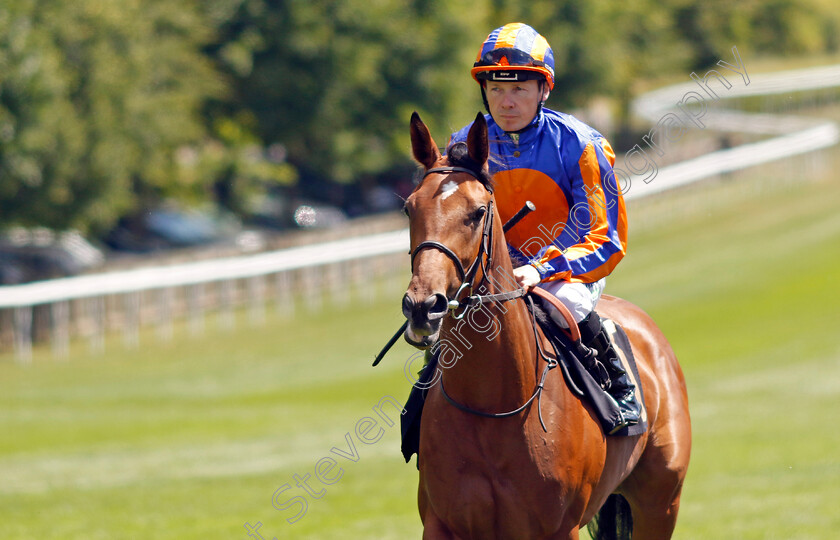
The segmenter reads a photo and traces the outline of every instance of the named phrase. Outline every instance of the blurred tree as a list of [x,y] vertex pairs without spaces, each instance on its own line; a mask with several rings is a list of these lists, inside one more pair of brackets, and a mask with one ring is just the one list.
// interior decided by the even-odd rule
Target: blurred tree
[[664,71],[678,70],[684,64],[690,52],[680,42],[661,3],[654,0],[639,0],[635,2],[617,3],[607,0],[594,0],[584,3],[574,0],[563,0],[556,2],[543,2],[540,11],[545,18],[546,35],[555,51],[557,79],[556,101],[563,107],[582,106],[596,96],[609,96],[617,99],[621,119],[626,120],[635,81],[659,75]]
[[175,4],[161,0],[80,0],[68,3],[58,0],[6,0],[0,7],[0,213],[1,222],[87,230],[105,228],[144,197],[159,196],[179,187],[175,179],[175,151],[179,146],[202,138],[204,131],[199,109],[208,96],[220,94],[223,87],[199,48],[209,34],[192,1]]
[[[615,99],[619,121],[627,122],[635,81],[682,68],[691,56],[691,46],[681,40],[674,27],[666,3],[650,0],[622,3],[616,3],[609,0],[534,0],[527,2],[516,0],[495,0],[491,2],[489,20],[484,33],[507,22],[521,21],[529,24],[546,37],[553,49],[555,57],[556,84],[548,103],[548,107],[563,110],[584,106],[594,97],[605,96]],[[473,46],[476,51],[484,35],[479,32]]]
[[690,67],[699,69],[713,65],[718,59],[729,57],[732,46],[737,46],[741,54],[757,53],[763,55],[794,55],[836,52],[838,47],[837,33],[840,26],[840,11],[835,0],[752,0],[741,2],[732,2],[728,0],[711,0],[704,2],[693,0],[670,0],[669,4],[673,27],[678,31],[676,35],[691,51]]
[[408,147],[407,122],[412,110],[418,109],[443,144],[450,131],[473,116],[482,105],[467,72],[485,24],[474,14],[483,12],[482,2],[419,0],[407,3],[401,0],[287,0],[219,0],[211,7],[224,20],[217,42],[210,50],[234,83],[234,99],[218,101],[213,109],[218,113],[254,117],[259,136],[268,143],[282,143],[288,150],[288,160],[300,171],[304,179],[347,183],[384,173],[396,166],[405,166]]
[[407,123],[411,112],[418,109],[441,145],[449,133],[471,120],[483,104],[468,71],[482,40],[491,29],[516,19],[531,24],[547,37],[555,52],[557,84],[548,105],[561,110],[581,106],[595,96],[608,96],[624,120],[637,80],[707,66],[728,55],[731,47],[777,54],[837,51],[840,19],[835,0],[749,0],[745,2],[673,0],[615,3],[608,0],[256,0],[189,0],[177,4],[160,0],[4,0],[0,5],[0,225],[16,223],[96,230],[105,228],[121,215],[161,197],[201,200],[211,197],[236,213],[248,213],[250,196],[278,185],[325,186],[340,187],[333,202],[345,204],[344,196],[376,186],[378,181],[411,175]]

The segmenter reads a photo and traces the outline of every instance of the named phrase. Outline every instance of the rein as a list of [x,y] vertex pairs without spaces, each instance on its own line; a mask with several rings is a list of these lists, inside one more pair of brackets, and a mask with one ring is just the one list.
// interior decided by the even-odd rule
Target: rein
[[[555,358],[548,356],[543,348],[539,333],[534,302],[534,297],[538,297],[550,303],[564,317],[570,329],[559,328],[571,341],[572,345],[579,349],[583,346],[580,339],[580,333],[570,311],[553,295],[538,287],[532,286],[525,291],[525,300],[531,316],[531,324],[534,334],[535,343],[539,357],[543,359],[546,363],[539,382],[530,398],[521,406],[511,411],[500,413],[489,413],[472,409],[455,401],[445,390],[442,377],[440,381],[442,394],[449,403],[462,411],[482,417],[493,418],[502,418],[512,416],[524,410],[536,399],[538,404],[538,415],[543,431],[548,432],[542,417],[541,404],[541,395],[548,372],[556,367],[560,366],[566,381],[575,395],[582,397],[584,393],[573,380],[569,372],[567,363],[558,361],[562,353],[555,347]],[[585,354],[584,350],[579,352]]]
[[544,432],[548,432],[543,420],[541,408],[541,399],[545,381],[549,371],[560,365],[557,359],[549,357],[542,348],[538,333],[533,302],[533,298],[529,296],[526,300],[529,304],[533,330],[537,349],[539,356],[547,362],[539,381],[531,397],[521,406],[513,410],[500,413],[488,413],[470,408],[454,400],[445,390],[442,377],[440,380],[441,391],[445,399],[452,405],[463,412],[487,418],[504,418],[513,416],[521,412],[531,405],[531,403],[537,398],[539,420]]

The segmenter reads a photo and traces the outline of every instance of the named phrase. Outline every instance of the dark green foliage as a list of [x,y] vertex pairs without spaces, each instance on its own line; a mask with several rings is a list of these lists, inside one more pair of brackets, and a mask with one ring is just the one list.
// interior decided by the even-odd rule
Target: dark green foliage
[[219,79],[198,48],[209,33],[191,2],[175,4],[160,0],[125,2],[75,2],[11,0],[0,5],[0,212],[0,224],[46,225],[57,228],[74,227],[84,229],[103,227],[130,208],[140,194],[169,189],[176,181],[174,154],[178,147],[202,137],[204,130],[199,108],[205,100],[220,91]]
[[557,84],[548,105],[561,110],[583,105],[595,95],[611,98],[624,122],[635,83],[647,78],[705,68],[737,46],[742,56],[836,52],[840,17],[831,0],[774,0],[762,3],[681,0],[624,2],[561,0],[453,0],[219,0],[172,2],[161,0],[4,0],[0,6],[0,227],[17,224],[98,230],[140,205],[166,196],[195,202],[215,199],[239,214],[247,213],[251,196],[279,184],[300,187],[355,184],[353,192],[407,177],[409,168],[407,125],[411,111],[419,111],[441,146],[449,133],[467,123],[483,105],[468,70],[486,33],[505,22],[523,20],[541,31],[553,46],[557,63]]

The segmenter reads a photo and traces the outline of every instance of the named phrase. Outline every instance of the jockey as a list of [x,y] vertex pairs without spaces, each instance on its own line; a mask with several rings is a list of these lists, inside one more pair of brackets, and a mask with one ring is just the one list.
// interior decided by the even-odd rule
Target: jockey
[[[492,31],[482,45],[471,73],[480,86],[487,116],[490,146],[489,171],[494,174],[496,203],[502,223],[510,218],[529,200],[536,201],[536,208],[505,235],[515,265],[514,276],[521,287],[537,285],[554,294],[572,313],[579,327],[584,345],[596,351],[597,361],[606,369],[601,382],[618,404],[624,419],[612,431],[638,423],[641,411],[632,381],[625,371],[594,308],[604,288],[606,278],[626,252],[627,222],[624,201],[612,171],[615,155],[610,145],[600,133],[572,116],[542,107],[554,85],[554,55],[546,39],[529,26],[521,23],[511,23]],[[553,320],[562,327],[568,326],[557,310],[543,303]],[[466,140],[469,125],[451,136],[449,145]]]

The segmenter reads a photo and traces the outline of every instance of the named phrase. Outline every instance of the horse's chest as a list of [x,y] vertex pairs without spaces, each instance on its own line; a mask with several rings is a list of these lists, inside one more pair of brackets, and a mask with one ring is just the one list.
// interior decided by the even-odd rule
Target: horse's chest
[[[436,513],[456,530],[471,531],[472,537],[490,538],[519,537],[539,537],[558,527],[564,513],[560,501],[569,499],[569,486],[577,484],[567,475],[568,468],[563,466],[562,450],[541,436],[530,437],[522,433],[521,426],[519,432],[506,433],[504,429],[495,429],[491,432],[463,433],[446,441],[437,441],[436,450],[421,461],[421,471],[426,489]],[[476,530],[484,531],[478,537],[473,534]],[[509,531],[515,536],[505,535],[503,531]]]

